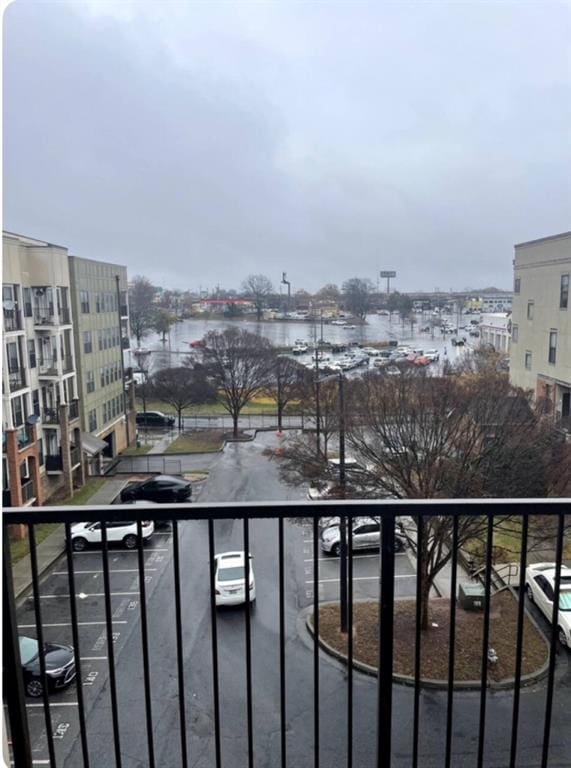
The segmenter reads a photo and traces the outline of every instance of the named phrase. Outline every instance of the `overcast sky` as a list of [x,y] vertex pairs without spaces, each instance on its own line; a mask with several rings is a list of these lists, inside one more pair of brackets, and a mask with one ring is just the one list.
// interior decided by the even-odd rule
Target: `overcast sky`
[[131,275],[143,274],[168,288],[237,287],[248,273],[266,273],[277,285],[285,269],[295,288],[315,289],[354,276],[376,279],[380,269],[397,269],[397,290],[511,286],[513,244],[571,229],[571,5],[544,1],[536,3],[240,3],[32,3],[15,1],[4,16],[4,228],[61,244],[77,255],[126,264]]

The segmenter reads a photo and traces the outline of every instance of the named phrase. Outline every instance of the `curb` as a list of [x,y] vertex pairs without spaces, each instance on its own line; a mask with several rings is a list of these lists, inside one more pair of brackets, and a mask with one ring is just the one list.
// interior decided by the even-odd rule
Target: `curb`
[[[547,660],[543,666],[536,671],[520,677],[520,687],[525,687],[533,684],[547,677],[549,666],[549,654]],[[320,635],[318,642],[321,649],[338,661],[347,666],[347,656],[329,644]],[[448,681],[444,680],[425,678],[421,678],[418,683],[421,688],[437,690],[448,690]],[[486,687],[492,690],[511,690],[514,686],[515,678],[508,678],[497,682],[488,679]],[[453,690],[481,690],[481,680],[468,680],[455,682],[453,686]],[[373,677],[378,677],[378,668],[357,660],[353,659],[353,666],[356,670]],[[310,606],[299,613],[310,635],[314,637],[312,618],[314,607]],[[392,679],[395,683],[415,688],[415,677],[393,672]],[[531,621],[549,650],[549,644],[543,633],[538,627],[533,617],[526,611],[527,616]],[[332,605],[339,605],[334,601],[321,602],[319,606]]]

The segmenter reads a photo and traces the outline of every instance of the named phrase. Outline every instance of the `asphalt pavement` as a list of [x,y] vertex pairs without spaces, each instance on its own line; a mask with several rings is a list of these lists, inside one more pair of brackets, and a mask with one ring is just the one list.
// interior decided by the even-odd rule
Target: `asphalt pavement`
[[[208,522],[191,520],[180,523],[180,546],[187,747],[192,768],[214,767],[213,673],[208,572]],[[277,521],[261,520],[249,523],[257,594],[252,620],[254,756],[256,766],[280,766],[279,659]],[[166,768],[181,766],[173,584],[172,531],[158,531],[144,549],[150,655],[155,765]],[[286,563],[286,694],[288,766],[313,765],[313,648],[298,616],[313,598],[312,527],[292,520],[285,525]],[[149,765],[145,716],[137,553],[114,548],[110,554],[111,588],[122,763],[125,768]],[[101,551],[96,549],[74,554],[80,639],[79,644],[91,766],[114,766],[110,700],[109,657],[106,639]],[[244,609],[218,610],[217,619],[222,765],[237,768],[247,765],[247,744]],[[230,445],[211,465],[208,480],[196,487],[196,501],[247,501],[303,498],[305,491],[282,486],[275,462],[261,453],[277,437],[266,435],[264,440]],[[319,665],[320,736],[321,766],[346,765],[346,669],[323,653]],[[354,673],[354,765],[363,768],[375,765],[377,680]],[[71,643],[67,573],[63,557],[41,580],[41,605],[46,640]],[[50,698],[58,767],[83,766],[78,732],[77,683]],[[559,657],[554,699],[550,767],[569,766],[571,751],[571,675],[568,653]],[[442,767],[446,720],[446,691],[425,691],[421,697],[419,766]],[[518,767],[540,766],[546,685],[541,683],[522,691]],[[487,692],[485,766],[504,768],[508,761],[513,693]],[[454,695],[453,766],[476,766],[480,695],[467,692]],[[411,764],[413,703],[413,690],[395,684],[393,710],[393,764],[399,768]],[[355,558],[355,595],[378,596],[378,554],[360,552]],[[35,765],[49,765],[41,703],[28,699]],[[216,552],[243,548],[243,522],[228,519],[214,523]],[[338,559],[320,555],[318,579],[321,600],[335,599],[338,592]],[[414,594],[414,567],[407,554],[397,557],[397,595]],[[21,632],[34,635],[33,604],[27,600],[17,611]]]

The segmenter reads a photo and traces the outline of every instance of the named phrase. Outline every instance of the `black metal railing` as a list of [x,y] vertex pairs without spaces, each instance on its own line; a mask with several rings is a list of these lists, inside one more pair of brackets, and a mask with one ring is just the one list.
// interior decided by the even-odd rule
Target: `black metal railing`
[[38,364],[38,372],[40,376],[53,376],[58,375],[57,361],[57,357],[54,356],[53,358],[40,358]]
[[76,398],[70,402],[69,407],[69,419],[72,420],[79,418],[79,402]]
[[51,408],[44,408],[42,414],[42,423],[50,425],[59,425],[60,422],[59,417],[59,413],[57,409]]
[[81,450],[79,446],[75,446],[70,448],[70,461],[72,467],[78,465],[81,461]]
[[3,309],[4,330],[8,332],[22,330],[22,320],[21,311],[15,309],[9,310]]
[[31,426],[27,424],[19,426],[17,433],[17,439],[18,449],[22,450],[26,448],[33,443],[33,435]]
[[[30,716],[24,696],[18,641],[18,629],[35,632],[41,646],[54,627],[69,626],[75,652],[78,726],[75,737],[77,765],[121,764],[122,744],[134,734],[120,731],[120,723],[135,727],[121,700],[122,686],[142,685],[147,756],[140,760],[154,768],[168,738],[176,756],[161,764],[189,766],[210,747],[217,767],[246,763],[250,765],[373,765],[388,768],[398,760],[398,766],[440,765],[445,768],[462,763],[467,752],[479,768],[489,754],[499,755],[495,763],[516,768],[525,738],[527,755],[537,755],[534,765],[549,766],[552,731],[558,734],[554,747],[564,762],[568,754],[568,717],[564,706],[553,707],[558,646],[558,613],[566,518],[571,512],[570,500],[505,500],[476,499],[448,501],[379,501],[157,505],[151,509],[155,522],[172,522],[171,559],[166,559],[173,583],[173,668],[169,673],[166,654],[160,654],[160,672],[150,675],[155,659],[150,650],[148,626],[157,600],[146,565],[142,523],[149,515],[149,508],[122,506],[6,510],[4,514],[4,694],[11,735],[12,755],[16,768],[31,768]],[[456,600],[449,600],[449,651],[440,649],[447,657],[447,675],[440,697],[431,690],[423,708],[421,606],[424,543],[430,547],[435,530],[449,521],[450,594],[456,595],[460,526],[467,520],[480,521],[485,545],[485,594],[481,613],[482,640],[473,646],[482,674],[477,682],[478,716],[474,722],[473,696],[467,709],[457,714],[466,697],[455,696]],[[341,582],[347,573],[347,676],[332,678],[320,645],[320,563],[321,517],[338,517],[352,528],[354,520],[363,514],[380,519],[380,553],[376,564],[378,623],[374,636],[379,662],[376,682],[359,681],[360,717],[354,718],[354,554],[351,539],[341,553]],[[520,527],[519,578],[511,705],[502,697],[500,727],[493,721],[488,686],[493,528],[498,519],[514,519]],[[529,520],[533,515],[552,527],[555,579],[544,686],[538,706],[519,707],[523,680],[523,643]],[[258,602],[264,598],[263,622],[258,622],[245,587],[244,644],[238,638],[235,617],[221,617],[217,611],[215,555],[229,520],[234,520],[233,542],[249,552],[265,528],[272,561],[265,584],[257,579]],[[413,674],[408,677],[410,686],[394,698],[395,620],[397,601],[397,537],[402,528],[413,526],[417,560],[411,576],[415,589]],[[44,621],[52,600],[41,601],[35,526],[40,523],[65,523],[66,547],[58,566],[60,576],[67,576],[68,594],[58,592],[69,610],[69,625]],[[103,660],[107,666],[112,728],[95,744],[100,731],[89,732],[96,713],[96,699],[86,708],[87,690],[81,671],[92,644],[83,633],[84,624],[102,624]],[[314,630],[301,645],[309,675],[288,665],[287,653],[298,636],[287,624],[297,615],[299,594],[293,597],[294,610],[286,611],[286,597],[291,587],[294,549],[305,545],[301,559],[312,571],[307,610]],[[126,519],[136,521],[137,535],[130,572],[138,576],[136,591],[111,593],[110,524]],[[31,603],[27,609],[30,623],[19,626],[11,563],[9,525],[28,526],[31,564]],[[140,638],[142,666],[136,681],[121,656],[116,623],[125,624],[111,598],[130,594],[139,606],[139,632],[127,634]],[[87,572],[75,567],[71,525],[77,522],[101,522],[101,571],[90,558]],[[201,619],[210,618],[210,658],[188,645],[188,602],[197,604]],[[274,643],[276,667],[271,687],[256,688],[254,643]],[[56,764],[56,748],[45,666],[40,655],[45,741],[51,766]],[[262,715],[254,705],[259,695],[264,711],[275,711],[279,741],[266,740],[263,754],[254,717]],[[90,621],[77,621],[84,598],[103,597],[104,620]],[[93,596],[76,590],[76,576],[102,573],[102,594]],[[192,584],[186,547],[194,536],[202,553],[199,584]],[[157,728],[155,702],[161,700],[161,718],[167,697],[176,709],[168,713],[180,728]],[[244,689],[237,692],[231,684],[236,675],[236,645],[244,649]],[[190,697],[189,674],[207,669],[204,689]],[[423,725],[431,731],[440,722],[442,739],[420,741]],[[464,740],[454,718],[469,718],[473,727]],[[244,718],[225,717],[227,706],[235,712],[245,703]],[[220,648],[231,629],[231,660]],[[160,617],[161,643],[169,630],[165,614]],[[244,585],[250,582],[250,561],[245,557]],[[209,711],[190,711],[208,698]],[[375,708],[366,706],[364,696],[372,694]],[[168,694],[151,690],[152,686],[168,686]],[[400,719],[405,698],[411,712]],[[36,716],[34,736],[37,745],[39,723]],[[97,750],[97,763],[90,759],[90,751]],[[410,719],[413,728],[398,727]],[[278,521],[276,528],[269,528],[268,520]],[[371,629],[360,626],[356,636]],[[139,731],[137,745],[146,743]],[[398,721],[392,705],[400,707]],[[391,745],[398,735],[398,750]],[[408,746],[402,748],[404,730]],[[194,526],[188,538],[186,525]]]
[[59,473],[63,471],[63,462],[61,454],[49,454],[45,456],[45,468],[47,473]]
[[23,504],[29,501],[35,497],[35,492],[34,485],[31,479],[23,482],[21,487]]
[[71,323],[71,319],[70,310],[68,307],[59,307],[58,310],[60,323],[66,325]]
[[35,326],[45,326],[50,327],[58,324],[57,316],[53,313],[53,307],[49,308],[45,307],[34,307],[33,316]]
[[25,370],[22,368],[14,368],[9,370],[8,376],[10,392],[14,392],[18,390],[22,389],[26,387],[26,381]]

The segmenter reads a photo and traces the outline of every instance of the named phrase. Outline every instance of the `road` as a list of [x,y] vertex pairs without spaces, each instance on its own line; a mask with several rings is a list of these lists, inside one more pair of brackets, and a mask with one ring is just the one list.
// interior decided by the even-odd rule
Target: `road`
[[[207,522],[192,520],[180,525],[181,574],[187,743],[192,767],[214,766],[212,677]],[[258,596],[252,618],[254,750],[256,766],[280,765],[277,556],[277,521],[251,522],[250,534]],[[159,768],[181,765],[174,625],[172,531],[159,531],[145,549],[155,755]],[[288,766],[312,765],[313,745],[313,658],[311,644],[299,623],[299,611],[311,604],[313,584],[311,527],[295,522],[286,523],[286,637]],[[114,548],[110,559],[112,600],[123,766],[133,768],[148,765],[143,686],[137,554]],[[74,554],[80,627],[80,652],[91,766],[113,766],[109,681],[100,551],[94,550]],[[217,620],[223,766],[238,768],[247,764],[244,610],[219,610]],[[273,438],[268,435],[265,440],[230,445],[210,468],[209,478],[197,494],[197,501],[219,501],[301,498],[302,490],[283,488],[274,462],[265,458],[261,451]],[[346,764],[346,676],[344,668],[324,654],[320,660],[320,713],[321,765],[330,767]],[[376,680],[354,674],[354,764],[360,768],[375,765]],[[59,766],[82,766],[78,729],[77,692],[75,684],[50,699]],[[47,640],[71,642],[65,561],[58,562],[41,583],[43,621]],[[551,766],[568,766],[571,749],[571,671],[567,653],[559,660],[553,714]],[[446,693],[435,691],[421,694],[420,764],[429,768],[442,765],[446,717]],[[518,767],[540,765],[539,747],[542,738],[545,686],[541,684],[522,692]],[[454,708],[453,766],[476,766],[479,694],[457,693]],[[488,694],[486,766],[507,766],[512,699],[510,692]],[[394,766],[410,766],[413,706],[412,689],[394,686]],[[355,597],[379,593],[373,575],[378,565],[376,555],[368,553],[355,556]],[[35,764],[48,766],[41,705],[28,700]],[[243,523],[231,520],[215,523],[216,552],[242,548]],[[323,556],[319,562],[320,600],[335,599],[338,561]],[[398,595],[414,594],[413,567],[406,555],[397,558]],[[22,631],[33,634],[33,612],[30,600],[19,608],[18,617]]]

